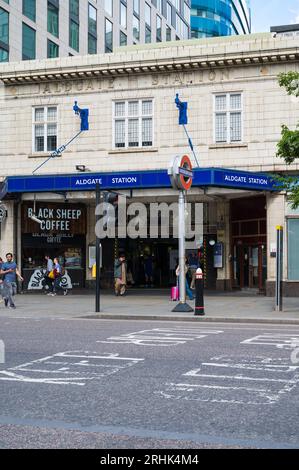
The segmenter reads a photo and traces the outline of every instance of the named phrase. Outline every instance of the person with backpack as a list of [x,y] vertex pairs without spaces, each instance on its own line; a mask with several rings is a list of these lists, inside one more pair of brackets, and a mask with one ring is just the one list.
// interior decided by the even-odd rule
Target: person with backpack
[[52,296],[56,296],[57,295],[57,291],[62,290],[63,290],[64,295],[68,295],[68,290],[63,288],[61,285],[61,280],[63,276],[65,273],[64,269],[59,263],[59,262],[58,258],[54,258],[53,262],[54,262],[53,270],[54,272],[54,280],[53,291],[49,294],[48,295]]

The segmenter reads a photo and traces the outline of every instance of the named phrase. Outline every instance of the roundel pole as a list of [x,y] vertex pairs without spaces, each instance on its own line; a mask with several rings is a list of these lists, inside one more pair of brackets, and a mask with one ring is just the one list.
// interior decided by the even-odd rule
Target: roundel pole
[[185,214],[186,192],[191,188],[193,176],[192,167],[190,159],[186,154],[182,157],[175,157],[168,172],[173,188],[179,191],[179,212],[178,223],[179,245],[179,293],[180,297],[179,304],[171,311],[176,312],[193,312],[193,308],[186,302],[186,284],[185,261]]

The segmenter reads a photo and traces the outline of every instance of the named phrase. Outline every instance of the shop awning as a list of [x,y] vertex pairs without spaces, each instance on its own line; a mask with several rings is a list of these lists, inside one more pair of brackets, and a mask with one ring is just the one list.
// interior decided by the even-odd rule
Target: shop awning
[[[155,170],[153,171],[122,172],[108,173],[86,173],[66,175],[18,176],[7,177],[5,183],[7,193],[51,192],[72,191],[94,191],[98,182],[103,190],[136,189],[161,188],[171,188],[170,180],[167,170]],[[272,176],[268,174],[257,173],[240,171],[231,169],[215,168],[207,168],[203,169],[194,169],[193,187],[217,187],[241,189],[255,191],[274,191],[278,189]]]

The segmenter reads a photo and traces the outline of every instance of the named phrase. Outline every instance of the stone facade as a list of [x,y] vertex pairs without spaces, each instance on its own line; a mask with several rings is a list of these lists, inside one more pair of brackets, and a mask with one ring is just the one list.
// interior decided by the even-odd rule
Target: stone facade
[[[177,112],[174,103],[175,93],[179,93],[184,101],[188,101],[189,131],[195,144],[201,167],[220,167],[259,172],[298,171],[299,162],[287,168],[275,155],[282,123],[294,128],[299,118],[298,103],[277,84],[277,74],[291,70],[299,71],[299,46],[294,38],[274,37],[270,34],[258,34],[249,36],[210,39],[126,48],[112,55],[87,56],[2,65],[0,73],[0,156],[2,163],[1,177],[31,174],[33,169],[45,159],[46,155],[33,152],[32,111],[33,107],[54,106],[58,108],[58,146],[66,142],[78,130],[78,122],[73,115],[72,107],[75,100],[90,110],[90,131],[81,135],[60,158],[51,161],[40,170],[39,174],[74,174],[76,165],[81,164],[93,172],[166,169],[173,156],[186,153],[188,149],[186,138],[182,128],[178,127]],[[140,148],[115,148],[113,140],[113,105],[114,101],[153,99],[153,146]],[[214,95],[242,93],[242,141],[234,143],[215,143],[215,128]],[[233,198],[254,195],[245,191],[219,191],[210,189],[208,193],[217,201],[217,219],[225,221],[218,231],[218,239],[225,244],[225,267],[217,271],[217,287],[232,288],[230,202]],[[270,257],[270,247],[275,241],[275,225],[285,225],[285,196],[268,193],[267,198],[267,284],[271,293],[275,274],[275,259]],[[6,225],[2,231],[1,253],[12,248],[10,239],[11,225]],[[89,203],[88,240],[92,241],[93,203]],[[209,201],[200,189],[193,189],[200,201]],[[156,194],[140,190],[137,196],[145,198]],[[287,283],[287,244],[286,245],[284,279]]]

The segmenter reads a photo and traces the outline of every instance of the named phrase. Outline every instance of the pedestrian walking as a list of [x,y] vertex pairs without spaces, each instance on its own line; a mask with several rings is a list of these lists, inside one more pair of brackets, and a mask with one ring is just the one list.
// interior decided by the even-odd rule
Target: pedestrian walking
[[1,298],[0,303],[5,302],[5,307],[11,306],[9,307],[15,308],[14,305],[13,299],[12,299],[10,286],[4,281],[0,279],[0,294]]
[[[186,284],[186,293],[188,296],[190,300],[194,300],[194,297],[191,289],[190,288],[189,283],[187,277],[187,275],[189,268],[188,262],[186,257],[185,262],[185,266]],[[178,278],[177,286],[179,284],[180,268],[179,263],[176,269],[176,275]]]
[[3,277],[4,284],[9,288],[10,292],[10,296],[5,298],[4,299],[6,308],[9,305],[9,307],[15,309],[16,307],[14,303],[13,298],[17,292],[17,279],[18,277],[21,281],[25,281],[21,275],[16,263],[14,262],[12,253],[6,253],[6,262],[2,263],[1,271],[0,273]]
[[115,290],[115,295],[118,296],[122,296],[125,294],[126,290],[126,282],[127,284],[126,275],[126,262],[125,255],[121,254],[118,259],[115,260],[114,268]]
[[44,278],[44,287],[51,292],[53,292],[54,274],[54,264],[52,260],[49,255],[46,255],[45,257],[46,263],[47,261],[46,272]]
[[68,290],[63,288],[61,285],[61,281],[63,276],[63,269],[59,262],[58,258],[54,258],[54,264],[53,268],[54,274],[54,280],[53,291],[47,295],[52,296],[56,296],[59,290],[63,290],[63,294],[66,295],[68,294]]
[[189,279],[189,282],[191,290],[193,290],[195,289],[196,271],[198,267],[198,259],[195,253],[193,251],[189,257],[189,265],[191,280],[191,284]]
[[153,263],[152,258],[150,255],[145,258],[144,266],[145,272],[145,277],[146,287],[153,287]]

